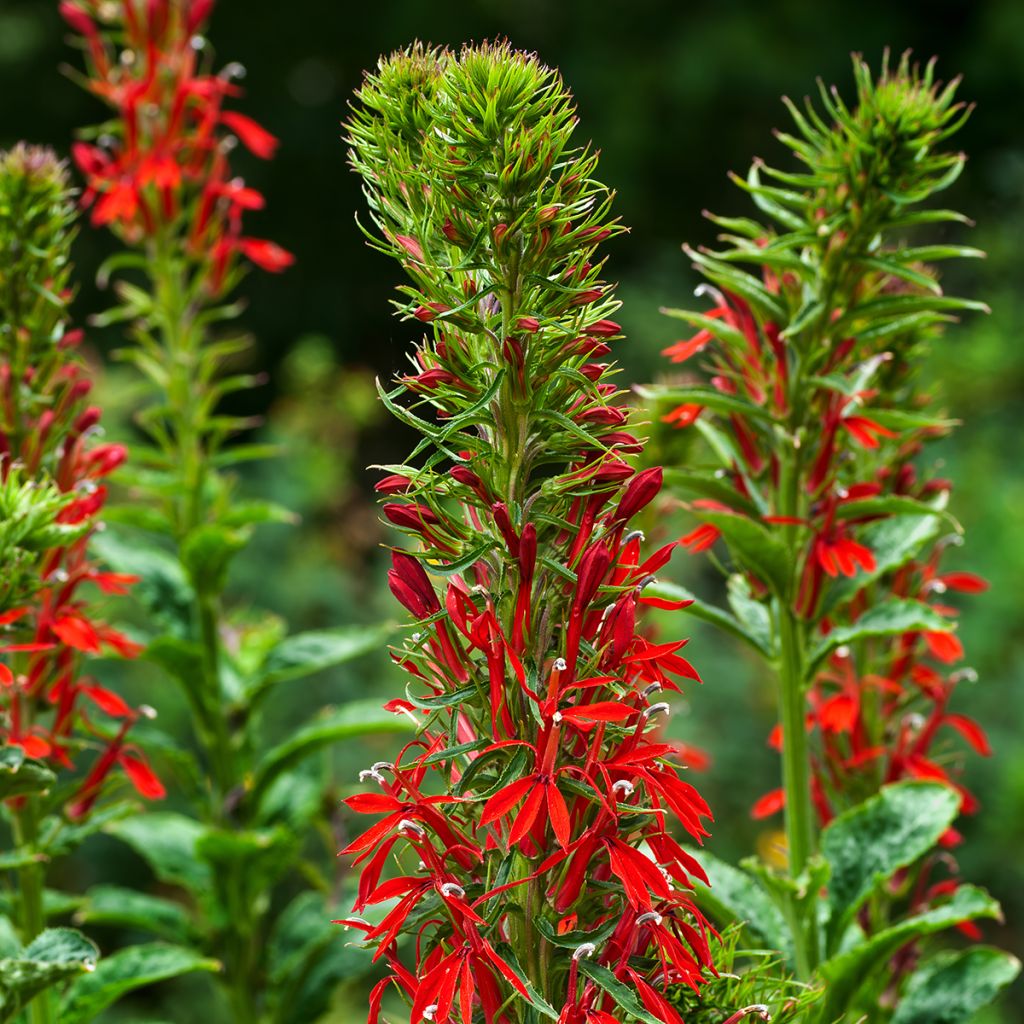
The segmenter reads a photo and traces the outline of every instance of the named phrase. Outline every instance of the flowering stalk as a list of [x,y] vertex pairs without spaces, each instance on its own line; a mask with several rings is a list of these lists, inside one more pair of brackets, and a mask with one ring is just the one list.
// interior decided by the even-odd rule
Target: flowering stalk
[[[181,683],[191,707],[205,778],[189,772],[179,780],[199,822],[177,813],[145,818],[118,832],[149,861],[156,875],[190,887],[200,907],[193,923],[204,947],[224,963],[224,984],[233,1022],[311,1020],[324,1011],[340,968],[321,964],[327,944],[304,936],[288,973],[271,961],[271,948],[293,948],[295,921],[329,924],[331,912],[315,894],[302,891],[281,914],[283,900],[273,900],[275,882],[303,875],[323,894],[335,888],[329,872],[306,859],[302,841],[323,813],[323,800],[291,801],[293,792],[321,792],[327,779],[312,780],[301,759],[336,739],[405,726],[359,703],[319,718],[277,747],[262,726],[261,712],[272,686],[345,661],[381,645],[381,630],[325,630],[288,637],[280,620],[264,612],[229,610],[223,599],[232,558],[244,548],[255,523],[292,520],[290,513],[267,502],[238,500],[226,468],[267,454],[266,446],[228,444],[254,423],[219,410],[225,396],[260,384],[263,376],[233,371],[250,346],[246,337],[218,335],[217,326],[240,312],[232,294],[250,265],[275,273],[289,267],[294,257],[275,243],[248,235],[242,221],[265,205],[263,196],[234,174],[231,156],[238,142],[258,158],[272,158],[278,142],[273,135],[231,105],[241,96],[239,64],[215,71],[211,48],[203,36],[213,0],[64,1],[60,10],[80,39],[87,71],[82,84],[112,109],[112,120],[84,135],[72,152],[87,184],[83,199],[94,225],[109,228],[124,246],[100,272],[101,285],[114,273],[119,304],[98,322],[128,322],[133,345],[121,354],[141,371],[149,385],[150,404],[137,417],[151,444],[137,448],[144,471],[131,479],[133,506],[120,509],[119,522],[157,534],[157,547],[137,536],[102,548],[111,561],[129,560],[144,550],[150,608],[148,655]],[[199,867],[185,878],[161,857],[170,833]],[[333,840],[320,843],[333,873]]]
[[[0,654],[0,753],[6,773],[0,788],[16,847],[18,927],[26,947],[44,930],[43,886],[49,860],[86,836],[91,813],[117,788],[116,771],[123,772],[143,797],[158,800],[165,792],[141,751],[129,742],[129,727],[148,709],[132,707],[88,673],[86,658],[109,652],[134,657],[138,647],[96,617],[91,586],[107,593],[124,593],[133,578],[100,570],[87,554],[88,539],[99,526],[107,491],[103,479],[126,458],[123,446],[95,442],[101,410],[87,403],[92,381],[77,351],[83,333],[68,326],[74,209],[66,170],[51,151],[21,144],[0,156],[0,415],[0,492],[2,572],[0,582]],[[44,992],[29,1004],[33,1022],[55,1020],[49,994]]]
[[[801,173],[777,171],[757,160],[741,185],[770,223],[712,216],[724,232],[720,251],[688,251],[707,283],[697,290],[715,301],[705,312],[667,311],[699,329],[665,351],[679,365],[699,355],[706,361],[709,383],[661,390],[660,398],[674,406],[664,420],[704,435],[716,466],[680,470],[675,481],[697,498],[689,506],[702,523],[680,542],[696,552],[724,542],[731,564],[730,611],[697,608],[742,638],[775,668],[781,721],[772,738],[783,757],[783,786],[757,802],[757,818],[785,809],[790,885],[782,902],[791,926],[796,968],[803,979],[836,951],[851,918],[836,862],[838,841],[901,797],[879,792],[882,785],[905,779],[938,780],[960,795],[946,816],[941,792],[919,790],[917,806],[934,810],[934,833],[887,868],[898,872],[887,892],[874,893],[857,918],[868,938],[884,933],[903,906],[922,915],[956,891],[956,883],[930,880],[942,865],[932,846],[952,844],[956,804],[970,812],[974,801],[950,777],[941,738],[956,731],[981,753],[988,753],[983,733],[970,719],[947,709],[959,673],[948,674],[963,652],[953,630],[955,611],[936,600],[946,591],[984,589],[972,574],[941,572],[938,562],[953,520],[945,510],[950,483],[924,474],[914,463],[927,443],[953,426],[933,411],[914,369],[941,326],[961,310],[985,310],[984,304],[944,294],[933,265],[938,260],[982,255],[960,246],[908,244],[920,226],[967,220],[956,212],[917,208],[960,176],[965,157],[942,148],[969,112],[954,100],[957,83],[937,84],[931,63],[922,73],[905,58],[874,81],[865,63],[856,58],[857,104],[848,108],[835,90],[820,90],[825,113],[788,104],[797,132],[778,136],[806,167]],[[826,934],[818,934],[819,847],[832,871]],[[900,990],[913,957],[894,963],[889,998]],[[833,980],[823,1014],[849,1006]]]
[[[362,870],[353,926],[391,971],[372,993],[369,1020],[378,1021],[387,988],[395,986],[417,1022],[535,1022],[544,1014],[568,1024],[598,1024],[630,1017],[679,1024],[682,993],[699,989],[710,966],[709,927],[691,899],[691,882],[703,869],[676,841],[677,826],[699,843],[711,814],[695,788],[680,777],[679,747],[659,734],[669,707],[661,694],[698,675],[679,653],[685,641],[654,643],[639,630],[643,608],[680,606],[643,593],[674,547],[641,556],[642,535],[629,522],[659,493],[661,470],[636,473],[628,458],[640,451],[606,357],[620,334],[613,291],[603,279],[599,245],[623,229],[610,216],[610,192],[595,179],[597,156],[571,143],[576,117],[559,75],[503,43],[452,51],[414,47],[385,58],[365,81],[349,129],[352,164],[364,179],[378,249],[400,260],[408,276],[398,311],[428,328],[395,390],[380,392],[388,410],[423,436],[407,463],[387,467],[379,484],[385,516],[413,545],[393,550],[390,587],[418,629],[392,657],[411,677],[406,696],[388,705],[415,718],[419,734],[397,757],[362,774],[381,788],[348,799],[352,811],[383,816],[345,849]],[[411,967],[398,948],[403,936],[416,937]]]

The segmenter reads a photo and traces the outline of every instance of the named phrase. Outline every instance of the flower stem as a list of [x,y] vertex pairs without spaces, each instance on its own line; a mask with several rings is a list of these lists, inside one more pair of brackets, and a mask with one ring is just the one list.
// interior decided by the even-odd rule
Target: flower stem
[[[817,833],[811,790],[811,760],[806,728],[807,632],[796,610],[801,568],[799,532],[788,525],[783,531],[791,573],[788,592],[778,600],[775,625],[776,637],[779,717],[782,728],[783,787],[785,795],[785,820],[789,877],[795,881],[803,874],[816,851]],[[795,519],[803,517],[800,432],[794,429],[790,443],[784,444],[780,462],[778,508],[780,516]],[[800,979],[808,979],[817,965],[819,946],[815,897],[811,893],[806,912],[798,915],[794,900],[790,915],[797,974]],[[795,387],[799,388],[801,361],[797,360],[794,375]],[[801,415],[798,402],[794,411],[794,421]]]
[[[42,864],[33,862],[18,869],[19,883],[18,891],[22,940],[26,946],[45,929],[44,896],[44,870]],[[37,810],[34,799],[30,796],[25,798],[23,806],[15,813],[13,823],[15,847],[20,850],[34,849],[38,838]],[[49,992],[44,989],[27,1006],[29,1024],[54,1024],[55,1020]]]

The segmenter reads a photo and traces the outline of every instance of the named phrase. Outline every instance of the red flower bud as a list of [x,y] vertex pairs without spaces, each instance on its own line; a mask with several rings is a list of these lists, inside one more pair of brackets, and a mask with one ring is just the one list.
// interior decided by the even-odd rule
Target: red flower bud
[[617,521],[627,522],[654,499],[660,491],[663,480],[663,472],[661,467],[655,467],[644,471],[635,477],[630,483],[619,504],[615,517]]
[[440,611],[440,603],[427,575],[419,560],[403,551],[392,551],[393,568],[388,572],[389,587],[398,601],[418,619],[426,619]]

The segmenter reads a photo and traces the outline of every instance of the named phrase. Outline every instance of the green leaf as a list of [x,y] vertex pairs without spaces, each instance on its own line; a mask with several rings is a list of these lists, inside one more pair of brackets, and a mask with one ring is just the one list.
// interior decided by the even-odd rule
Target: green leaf
[[733,487],[724,474],[718,476],[718,471],[710,470],[686,470],[667,467],[664,471],[665,488],[679,489],[718,501],[737,511],[753,516],[758,515],[756,506]]
[[737,573],[730,576],[727,583],[728,600],[731,608],[747,634],[755,643],[757,647],[767,653],[772,650],[772,627],[769,609],[764,603],[754,598],[749,581],[745,576]]
[[879,516],[939,516],[958,533],[963,531],[954,517],[945,509],[938,509],[927,503],[913,498],[896,495],[879,496],[838,503],[836,510],[836,519],[846,520]]
[[103,1010],[131,991],[162,981],[200,971],[219,971],[221,966],[218,961],[203,957],[199,953],[183,947],[159,943],[127,947],[103,959],[92,973],[76,980],[71,986],[62,1003],[60,1014],[61,1024],[89,1024]]
[[862,985],[901,947],[909,941],[935,933],[964,922],[983,917],[1000,918],[999,905],[985,891],[970,885],[961,885],[949,901],[924,913],[909,918],[874,935],[852,948],[825,961],[818,970],[826,983],[821,1015],[823,1021],[836,1021],[853,1001]]
[[772,417],[767,410],[735,395],[731,395],[711,387],[694,386],[685,388],[671,387],[635,386],[633,390],[647,401],[673,405],[694,404],[709,408],[724,414],[737,414],[771,422]]
[[273,502],[260,500],[236,500],[227,511],[219,517],[220,524],[232,528],[236,528],[266,523],[296,524],[300,518],[286,507]]
[[141,580],[132,587],[132,600],[140,603],[148,611],[150,621],[157,627],[179,637],[188,636],[191,628],[194,593],[178,561],[167,551],[146,542],[134,532],[130,537],[120,531],[108,530],[91,535],[90,544],[91,551],[114,571],[137,575]]
[[890,598],[867,610],[855,623],[836,627],[816,645],[811,654],[808,671],[812,672],[835,649],[862,639],[921,631],[936,632],[951,632],[954,624],[929,606],[919,601],[896,598]]
[[329,906],[322,893],[305,892],[298,895],[285,909],[277,920],[269,940],[270,990],[274,1009],[273,1020],[289,1024],[305,1024],[319,1020],[328,1009],[333,991],[343,980],[365,976],[372,968],[371,951],[358,943],[347,940],[341,927],[331,921],[345,915],[343,910]]
[[249,535],[248,529],[232,529],[216,524],[203,524],[190,532],[185,538],[181,547],[181,559],[196,590],[203,594],[220,594],[226,586],[227,575],[231,560],[248,543]]
[[760,522],[746,516],[713,510],[694,510],[700,519],[717,527],[738,562],[743,568],[751,571],[779,595],[785,595],[789,586],[791,573],[787,548],[775,534]]
[[263,897],[284,872],[291,870],[300,839],[292,830],[279,826],[274,828],[231,830],[207,827],[196,843],[196,855],[214,868],[213,875],[215,882],[222,883],[224,879],[232,879],[238,890],[254,901]]
[[162,938],[176,942],[188,942],[193,936],[193,930],[188,912],[182,905],[160,897],[115,885],[96,885],[87,890],[84,902],[75,914],[75,923],[86,925],[98,924],[132,928],[150,932]]
[[271,650],[253,684],[247,688],[251,696],[279,682],[303,677],[384,648],[392,631],[391,625],[373,626],[350,626],[333,629],[302,632],[286,637]]
[[960,798],[951,787],[931,782],[912,781],[886,786],[876,795],[834,819],[821,833],[821,852],[832,867],[828,890],[830,914],[826,937],[826,950],[833,951],[859,908],[872,892],[898,870],[913,863],[930,850],[959,814]]
[[963,952],[939,954],[913,974],[891,1020],[891,1024],[968,1024],[978,1010],[993,1001],[1000,991],[1017,977],[1021,963],[1008,953],[988,947],[974,947]]
[[205,831],[202,825],[190,818],[174,812],[150,812],[114,822],[104,830],[129,845],[146,861],[160,881],[179,885],[195,893],[201,893],[209,889],[212,877],[208,865],[197,857],[197,843]]
[[722,319],[709,317],[703,314],[682,309],[662,307],[659,311],[662,315],[681,320],[699,329],[706,330],[725,344],[741,351],[746,351],[748,344],[746,337],[741,331],[733,327]]
[[29,1001],[46,989],[95,969],[99,953],[95,945],[79,932],[67,927],[44,930],[29,946],[13,957],[0,959],[0,1021],[11,1021]]
[[271,783],[282,773],[299,761],[324,746],[351,738],[384,733],[400,733],[414,730],[415,726],[407,716],[385,711],[375,700],[363,700],[349,703],[337,708],[328,708],[284,742],[273,748],[265,755],[256,769],[250,798],[257,806]]
[[661,1020],[647,1011],[634,990],[620,980],[607,968],[585,958],[578,960],[580,974],[589,978],[600,988],[613,998],[619,1007],[644,1024],[662,1024]]
[[699,905],[704,908],[724,927],[734,922],[740,922],[760,940],[784,954],[787,959],[793,959],[792,941],[785,918],[771,897],[754,877],[703,850],[690,850],[698,858],[711,884],[710,888],[695,880],[694,896]]
[[645,594],[672,600],[685,600],[694,602],[682,611],[688,614],[708,622],[742,640],[764,655],[769,656],[770,652],[768,648],[762,645],[761,639],[752,632],[748,632],[743,624],[727,611],[696,598],[694,594],[682,586],[667,582],[657,581],[645,588]]
[[43,762],[26,757],[22,748],[10,745],[0,748],[0,800],[32,793],[45,793],[56,781],[56,776]]
[[0,959],[15,957],[21,952],[21,943],[14,925],[9,917],[5,915],[0,915]]

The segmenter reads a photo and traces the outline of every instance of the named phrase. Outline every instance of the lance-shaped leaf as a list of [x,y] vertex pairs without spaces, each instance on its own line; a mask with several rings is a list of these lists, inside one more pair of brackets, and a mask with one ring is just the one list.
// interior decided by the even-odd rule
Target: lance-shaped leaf
[[935,933],[964,922],[980,918],[1000,918],[999,904],[983,890],[969,885],[959,887],[948,902],[923,913],[903,920],[824,962],[818,970],[826,983],[824,1000],[820,1005],[820,1021],[836,1021],[856,997],[858,991],[870,978],[873,972],[907,942]]
[[960,805],[960,796],[950,787],[930,782],[912,781],[884,787],[877,795],[837,817],[823,830],[820,849],[832,868],[828,887],[830,915],[826,936],[826,949],[832,952],[859,908],[872,892],[898,870],[913,863],[931,849],[957,816]]
[[648,1012],[632,987],[620,981],[608,968],[582,957],[579,961],[579,972],[589,978],[601,989],[613,998],[618,1006],[636,1020],[648,1024],[663,1024],[661,1019]]
[[197,844],[204,832],[203,826],[195,820],[174,812],[153,812],[113,822],[104,830],[129,845],[146,861],[160,881],[181,886],[193,892],[207,891],[211,881],[209,866],[197,857]]
[[44,931],[27,947],[15,956],[0,959],[0,1022],[12,1021],[39,992],[94,970],[100,953],[95,945],[79,932],[68,928],[56,928]]
[[398,733],[412,731],[415,727],[407,716],[385,711],[376,701],[362,700],[349,703],[337,708],[329,708],[265,755],[256,769],[250,799],[257,805],[268,788],[278,776],[304,758],[327,745],[362,736],[385,733]]
[[981,1008],[993,1001],[1002,989],[1013,981],[1020,972],[1020,962],[1008,953],[988,947],[976,947],[962,952],[940,954],[929,961],[912,975],[892,1018],[892,1024],[967,1024]]
[[4,800],[32,793],[44,793],[56,782],[56,776],[43,762],[26,757],[21,747],[9,745],[0,749],[0,799]]
[[218,961],[204,957],[191,949],[160,943],[129,946],[103,959],[92,973],[78,979],[72,984],[63,1001],[60,1012],[60,1024],[89,1024],[101,1012],[129,992],[148,985],[198,971],[216,971],[220,969]]
[[927,605],[919,601],[891,598],[871,608],[852,624],[836,627],[817,644],[810,655],[810,669],[814,669],[833,651],[839,647],[867,638],[898,635],[911,632],[951,632],[954,624]]
[[787,959],[793,959],[792,941],[785,918],[773,899],[755,878],[740,869],[710,854],[702,849],[698,856],[711,884],[710,888],[695,880],[695,897],[699,905],[707,909],[719,924],[724,927],[738,921],[758,940],[782,953]]
[[271,650],[261,668],[247,688],[249,697],[259,695],[278,682],[304,677],[318,671],[343,663],[384,648],[392,628],[386,625],[372,626],[351,626],[297,633],[285,638]]
[[115,885],[98,885],[89,889],[83,902],[75,913],[75,923],[83,925],[101,924],[146,931],[173,942],[189,942],[193,937],[194,931],[187,910],[181,904],[147,893]]

